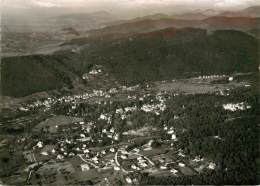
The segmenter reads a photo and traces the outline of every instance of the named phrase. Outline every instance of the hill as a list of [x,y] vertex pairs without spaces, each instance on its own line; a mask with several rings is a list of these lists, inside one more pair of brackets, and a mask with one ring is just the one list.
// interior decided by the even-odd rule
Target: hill
[[88,32],[90,35],[95,36],[105,35],[115,33],[120,34],[139,33],[151,32],[154,31],[171,27],[177,27],[175,28],[182,27],[197,27],[195,26],[199,24],[199,22],[191,20],[187,20],[169,19],[144,19],[142,20],[132,21],[121,24],[106,27],[102,29],[96,30],[92,30]]
[[20,97],[43,91],[47,91],[51,90],[60,89],[66,87],[70,89],[73,88],[79,88],[81,83],[82,83],[76,73],[63,64],[62,60],[53,56],[35,55],[30,56],[25,56],[7,57],[2,59],[1,74],[1,80],[2,96],[9,96]]
[[227,11],[220,14],[219,15],[219,16],[234,17],[260,17],[260,6],[251,6],[253,7],[249,7],[245,9],[238,11]]
[[[236,31],[217,31],[208,36],[206,31],[201,29],[188,28],[180,29],[169,28],[163,30],[147,33],[143,33],[120,39],[115,39],[111,40],[108,38],[91,45],[86,50],[82,51],[83,58],[87,61],[105,65],[109,67],[112,73],[116,74],[119,79],[127,83],[136,83],[140,81],[145,81],[174,78],[179,76],[183,76],[187,73],[198,72],[203,74],[232,72],[237,71],[255,71],[257,68],[257,40],[250,36],[244,33]],[[79,63],[78,68],[84,69],[84,63]]]
[[250,29],[258,28],[257,27],[257,23],[259,20],[259,18],[241,17],[231,17],[217,16],[213,16],[215,17],[210,17],[202,21],[207,24],[207,28],[210,29],[216,30],[221,29],[232,29],[246,31]]
[[32,93],[37,92],[54,89],[63,87],[65,84],[58,78],[48,69],[44,68],[39,57],[29,56],[31,57],[14,57],[3,59],[1,75],[2,77],[2,94],[10,96],[24,96]]
[[73,82],[74,79],[81,76],[88,71],[89,66],[96,64],[102,65],[107,69],[109,74],[113,74],[122,84],[134,84],[149,81],[153,81],[171,79],[181,77],[187,77],[202,74],[218,74],[238,72],[248,72],[257,71],[258,64],[257,41],[254,37],[238,31],[217,31],[209,35],[207,34],[206,30],[190,28],[177,29],[175,28],[170,28],[152,32],[135,34],[121,38],[113,38],[105,37],[101,40],[92,39],[80,40],[75,40],[71,43],[74,45],[80,44],[82,49],[79,53],[74,53],[70,51],[61,51],[51,56],[31,56],[11,58],[3,58],[2,77],[4,95],[23,96],[39,91],[60,88],[64,85],[73,88],[76,86]]
[[257,23],[259,20],[259,18],[241,17],[229,17],[217,16],[213,16],[202,20],[194,19],[195,20],[181,19],[170,18],[152,19],[149,18],[145,19],[141,19],[128,21],[124,23],[119,24],[106,27],[102,29],[88,31],[89,36],[99,37],[103,35],[120,34],[141,33],[154,31],[171,27],[182,28],[187,27],[200,28],[210,30],[217,30],[221,29],[232,30],[248,31],[257,27]]
[[209,16],[205,14],[200,12],[189,12],[191,13],[188,13],[172,16],[177,19],[194,20],[202,20],[207,18]]
[[200,20],[208,18],[213,16],[226,17],[249,17],[253,18],[260,17],[260,6],[253,6],[241,10],[233,11],[224,11],[211,9],[203,10],[195,10],[191,12],[188,12],[181,14],[170,16],[172,18],[184,19],[193,20]]

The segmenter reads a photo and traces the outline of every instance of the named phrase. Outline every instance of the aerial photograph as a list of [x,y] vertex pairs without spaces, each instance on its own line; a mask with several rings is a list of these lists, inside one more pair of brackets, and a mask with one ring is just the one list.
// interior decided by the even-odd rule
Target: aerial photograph
[[0,186],[44,185],[48,186],[123,185],[255,185],[260,184],[259,86],[260,62],[260,0],[0,0],[0,158]]

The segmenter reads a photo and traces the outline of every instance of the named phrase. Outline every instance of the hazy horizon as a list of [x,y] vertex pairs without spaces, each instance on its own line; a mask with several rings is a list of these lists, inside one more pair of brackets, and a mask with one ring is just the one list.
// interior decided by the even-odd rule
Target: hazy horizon
[[122,17],[123,18],[135,17],[158,13],[175,14],[182,13],[186,11],[194,11],[210,9],[217,10],[229,10],[229,11],[246,8],[251,6],[255,6],[260,5],[260,2],[253,0],[123,0],[119,1],[113,0],[74,0],[73,2],[70,0],[3,0],[2,2],[3,14],[9,14],[13,15],[20,14],[41,14],[45,15],[73,13],[89,13],[99,11],[106,11]]

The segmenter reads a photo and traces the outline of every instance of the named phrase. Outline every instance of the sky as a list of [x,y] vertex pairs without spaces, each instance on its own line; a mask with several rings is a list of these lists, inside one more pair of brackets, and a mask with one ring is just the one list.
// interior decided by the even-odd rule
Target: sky
[[220,8],[241,7],[245,7],[260,4],[258,0],[2,0],[5,6],[20,8],[37,7],[84,7],[104,7],[108,5],[116,6],[124,8],[128,7],[149,6],[167,6],[176,5],[174,6],[182,5],[193,6],[191,5],[202,6],[211,6],[216,8]]
[[118,15],[135,16],[141,16],[149,14],[159,13],[163,13],[172,14],[173,12],[178,13],[182,13],[182,11],[187,11],[201,9],[216,9],[235,10],[257,5],[260,5],[260,0],[0,0],[3,4],[4,9],[3,10],[4,13],[16,13],[20,11],[29,10],[34,10],[38,11],[39,7],[41,9],[66,9],[66,13],[73,12],[84,12],[107,11]]

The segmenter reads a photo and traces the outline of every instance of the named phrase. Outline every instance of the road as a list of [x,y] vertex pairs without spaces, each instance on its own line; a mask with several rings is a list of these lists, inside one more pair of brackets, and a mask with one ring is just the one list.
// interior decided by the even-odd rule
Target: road
[[[118,152],[122,152],[122,150],[118,150],[115,154],[115,162],[117,166],[121,168],[122,172],[126,173],[127,174],[132,172],[134,171],[128,171],[126,170],[122,167],[121,166],[119,162],[118,161]],[[154,162],[153,162],[147,157],[141,154],[137,153],[128,153],[128,155],[134,155],[143,157],[145,159],[153,166],[155,165]]]
[[93,163],[88,160],[86,160],[81,156],[83,155],[78,155],[82,161],[93,166],[94,168],[98,169],[99,167]]

